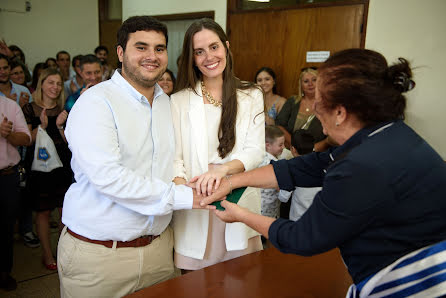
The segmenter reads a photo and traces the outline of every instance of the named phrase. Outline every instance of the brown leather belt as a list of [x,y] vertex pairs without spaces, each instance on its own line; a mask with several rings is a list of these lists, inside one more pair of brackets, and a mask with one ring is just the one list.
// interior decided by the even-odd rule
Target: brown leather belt
[[16,172],[15,171],[15,170],[17,166],[11,166],[0,170],[0,176],[10,175]]
[[[145,235],[147,236],[142,236],[133,240],[125,242],[123,241],[117,241],[117,248],[130,247],[140,247],[149,245],[152,241],[159,237],[159,235],[153,236],[155,235]],[[102,245],[108,248],[112,248],[113,246],[113,242],[115,241],[110,240],[106,241],[94,240],[87,238],[76,233],[67,228],[67,232],[74,237],[80,240],[91,243],[96,244]]]

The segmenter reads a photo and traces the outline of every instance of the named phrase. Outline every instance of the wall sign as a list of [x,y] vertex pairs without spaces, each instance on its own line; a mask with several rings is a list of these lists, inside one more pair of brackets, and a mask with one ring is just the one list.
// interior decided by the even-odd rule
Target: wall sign
[[324,62],[328,59],[330,55],[330,51],[308,51],[306,54],[306,62]]

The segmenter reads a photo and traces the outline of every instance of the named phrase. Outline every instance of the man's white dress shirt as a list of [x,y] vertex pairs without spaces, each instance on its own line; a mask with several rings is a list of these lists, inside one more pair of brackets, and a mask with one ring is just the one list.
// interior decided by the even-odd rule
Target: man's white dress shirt
[[175,145],[169,98],[156,83],[152,107],[146,98],[134,88],[116,71],[111,79],[90,88],[80,96],[69,115],[65,132],[72,155],[71,167],[75,175],[76,182],[71,185],[65,196],[62,221],[71,230],[90,239],[99,240],[129,241],[144,235],[160,235],[170,222],[173,210],[192,208],[192,190],[185,186],[176,186],[171,182],[173,178],[173,164]]

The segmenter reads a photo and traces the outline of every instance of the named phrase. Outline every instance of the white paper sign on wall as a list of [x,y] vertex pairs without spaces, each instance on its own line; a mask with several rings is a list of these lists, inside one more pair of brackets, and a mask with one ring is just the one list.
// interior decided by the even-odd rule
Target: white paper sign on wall
[[328,59],[330,55],[330,51],[308,51],[306,55],[306,62],[324,62]]

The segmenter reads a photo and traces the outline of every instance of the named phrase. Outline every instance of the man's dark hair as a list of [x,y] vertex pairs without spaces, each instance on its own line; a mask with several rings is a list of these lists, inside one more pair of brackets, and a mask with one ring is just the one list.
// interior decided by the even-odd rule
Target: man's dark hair
[[134,16],[127,19],[121,26],[118,30],[117,35],[117,45],[123,47],[121,48],[125,51],[128,39],[130,33],[133,33],[139,31],[153,31],[161,33],[165,36],[166,42],[166,47],[168,42],[168,34],[166,25],[160,22],[154,18],[149,16]]
[[5,55],[4,54],[0,54],[0,59],[4,59],[7,61],[8,67],[11,63],[11,62],[9,58]]
[[99,58],[92,54],[88,54],[81,57],[80,62],[80,67],[82,71],[85,64],[91,64],[96,63],[100,65],[101,67],[101,62]]
[[94,52],[96,55],[99,51],[103,50],[108,54],[109,52],[107,48],[108,47],[102,46],[104,45],[99,45],[99,46],[95,48]]
[[68,55],[70,58],[70,55],[67,51],[63,50],[61,51],[59,51],[56,55],[56,59],[59,60],[59,55],[64,54]]
[[72,62],[72,66],[74,69],[76,62],[77,61],[79,60],[80,61],[83,56],[84,55],[77,55],[73,57]]

